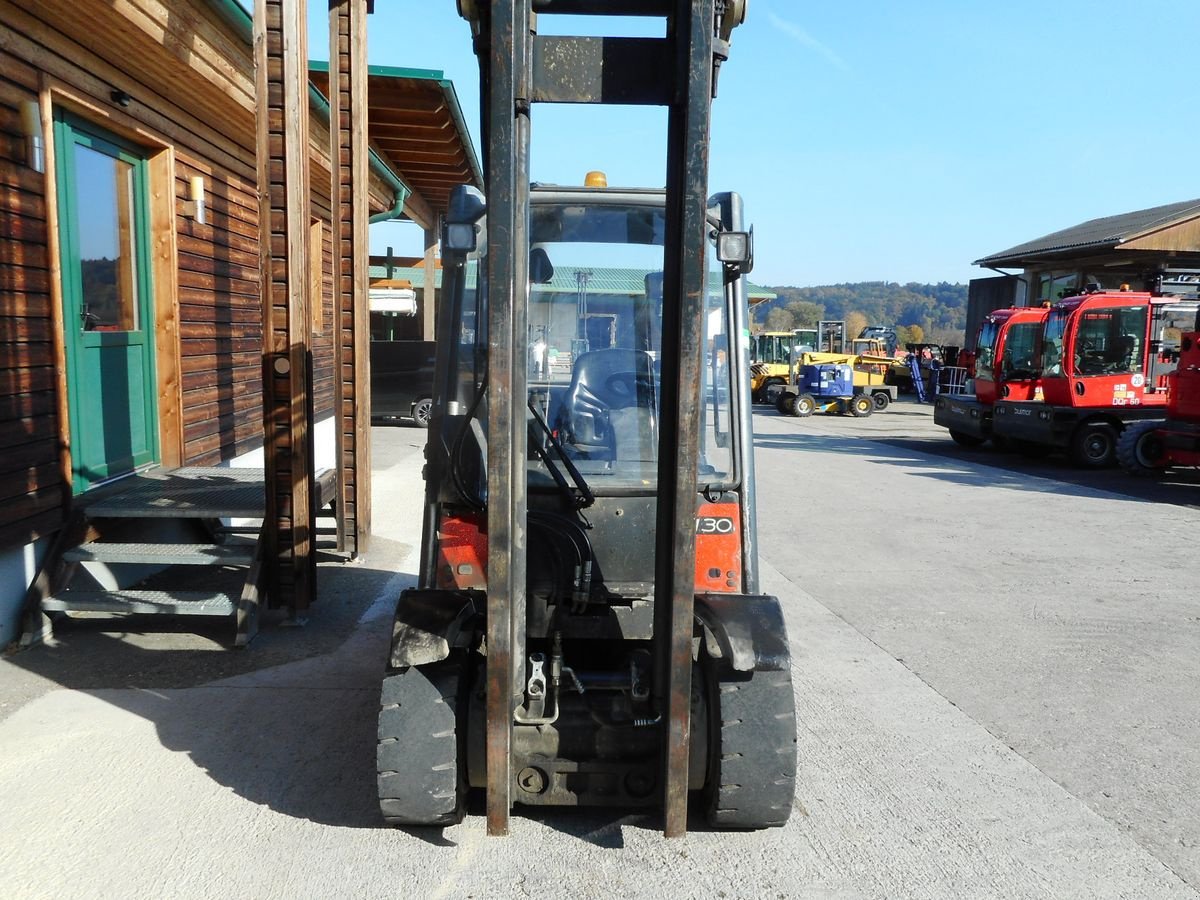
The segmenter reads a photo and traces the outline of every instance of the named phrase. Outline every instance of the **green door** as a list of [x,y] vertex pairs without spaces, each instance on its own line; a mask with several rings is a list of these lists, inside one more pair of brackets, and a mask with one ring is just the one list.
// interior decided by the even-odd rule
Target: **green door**
[[157,413],[153,355],[154,335],[149,245],[146,161],[132,147],[61,111],[56,114],[55,134],[69,414],[75,493],[81,493],[96,484],[158,461]]

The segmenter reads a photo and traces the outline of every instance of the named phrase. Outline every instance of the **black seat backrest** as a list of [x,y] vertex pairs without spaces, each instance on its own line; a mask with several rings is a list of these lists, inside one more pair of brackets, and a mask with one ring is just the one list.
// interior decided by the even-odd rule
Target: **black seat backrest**
[[615,450],[612,426],[609,417],[609,411],[636,408],[647,410],[653,422],[656,418],[656,395],[652,356],[645,351],[620,348],[611,348],[581,354],[574,362],[571,382],[563,402],[563,417],[568,441],[587,454],[611,453]]

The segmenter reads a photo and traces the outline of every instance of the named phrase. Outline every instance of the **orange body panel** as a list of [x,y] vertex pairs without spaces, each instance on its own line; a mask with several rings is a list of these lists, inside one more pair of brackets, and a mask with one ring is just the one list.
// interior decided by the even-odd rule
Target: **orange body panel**
[[735,503],[701,503],[697,515],[695,585],[695,593],[742,593],[742,549],[739,504]]
[[461,517],[445,517],[439,526],[436,577],[436,587],[442,589],[486,589],[487,577],[486,569],[488,550],[482,517],[469,514]]

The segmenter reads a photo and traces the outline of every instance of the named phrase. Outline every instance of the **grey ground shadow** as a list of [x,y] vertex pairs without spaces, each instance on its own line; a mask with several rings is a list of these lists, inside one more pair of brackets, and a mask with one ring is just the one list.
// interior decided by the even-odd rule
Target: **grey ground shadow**
[[[55,645],[30,648],[0,663],[25,669],[62,687],[85,692],[154,723],[163,747],[185,754],[215,781],[250,801],[294,818],[343,827],[381,827],[375,784],[375,750],[379,695],[392,623],[390,599],[415,581],[415,576],[353,564],[321,565],[318,577],[318,599],[304,628],[286,627],[281,613],[267,616],[259,635],[247,650],[232,650],[232,624],[184,622],[178,628],[215,639],[227,648],[182,649],[188,642],[168,634],[173,624],[151,617],[79,620],[57,629]],[[161,647],[137,646],[123,639],[126,634],[161,632]],[[360,623],[363,615],[379,598],[389,609]]]
[[[186,755],[213,780],[251,802],[290,817],[327,825],[358,828],[382,828],[375,783],[375,750],[379,694],[391,629],[391,608],[358,624],[375,599],[410,585],[416,578],[366,566],[328,565],[319,571],[319,599],[305,628],[284,627],[282,615],[271,615],[248,650],[145,648],[122,639],[128,634],[161,632],[165,642],[172,642],[172,623],[153,617],[77,620],[58,630],[56,645],[31,648],[0,663],[17,666],[69,689],[82,691],[153,723],[163,748]],[[625,827],[660,832],[663,822],[660,808],[580,808],[517,806],[511,813],[602,849],[623,849]],[[192,619],[181,626],[226,645],[232,645],[232,626]],[[454,846],[439,828],[404,828],[397,831],[438,846]],[[693,797],[687,827],[692,831],[709,831],[698,801]],[[468,798],[468,816],[485,816],[483,791],[473,790]]]

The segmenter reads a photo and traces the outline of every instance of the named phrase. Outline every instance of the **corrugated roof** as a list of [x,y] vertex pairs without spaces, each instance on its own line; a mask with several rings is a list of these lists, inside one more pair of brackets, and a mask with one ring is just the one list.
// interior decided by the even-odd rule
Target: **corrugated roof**
[[1031,257],[1054,255],[1076,250],[1113,248],[1138,236],[1200,217],[1200,198],[1091,220],[1047,235],[975,261],[976,266],[1011,266]]
[[[587,287],[590,294],[635,294],[644,292],[644,278],[652,270],[603,267],[588,267],[558,266],[549,285],[534,285],[534,291],[573,292],[578,289],[577,272],[589,272]],[[393,266],[391,278],[409,280],[417,291],[424,288],[424,268]],[[747,282],[747,299],[756,300],[776,299],[777,294],[769,289]],[[373,264],[370,268],[370,276],[372,280],[388,277],[387,266]],[[710,284],[713,289],[720,289],[720,272],[709,272]],[[440,288],[442,271],[437,269],[435,287]]]

